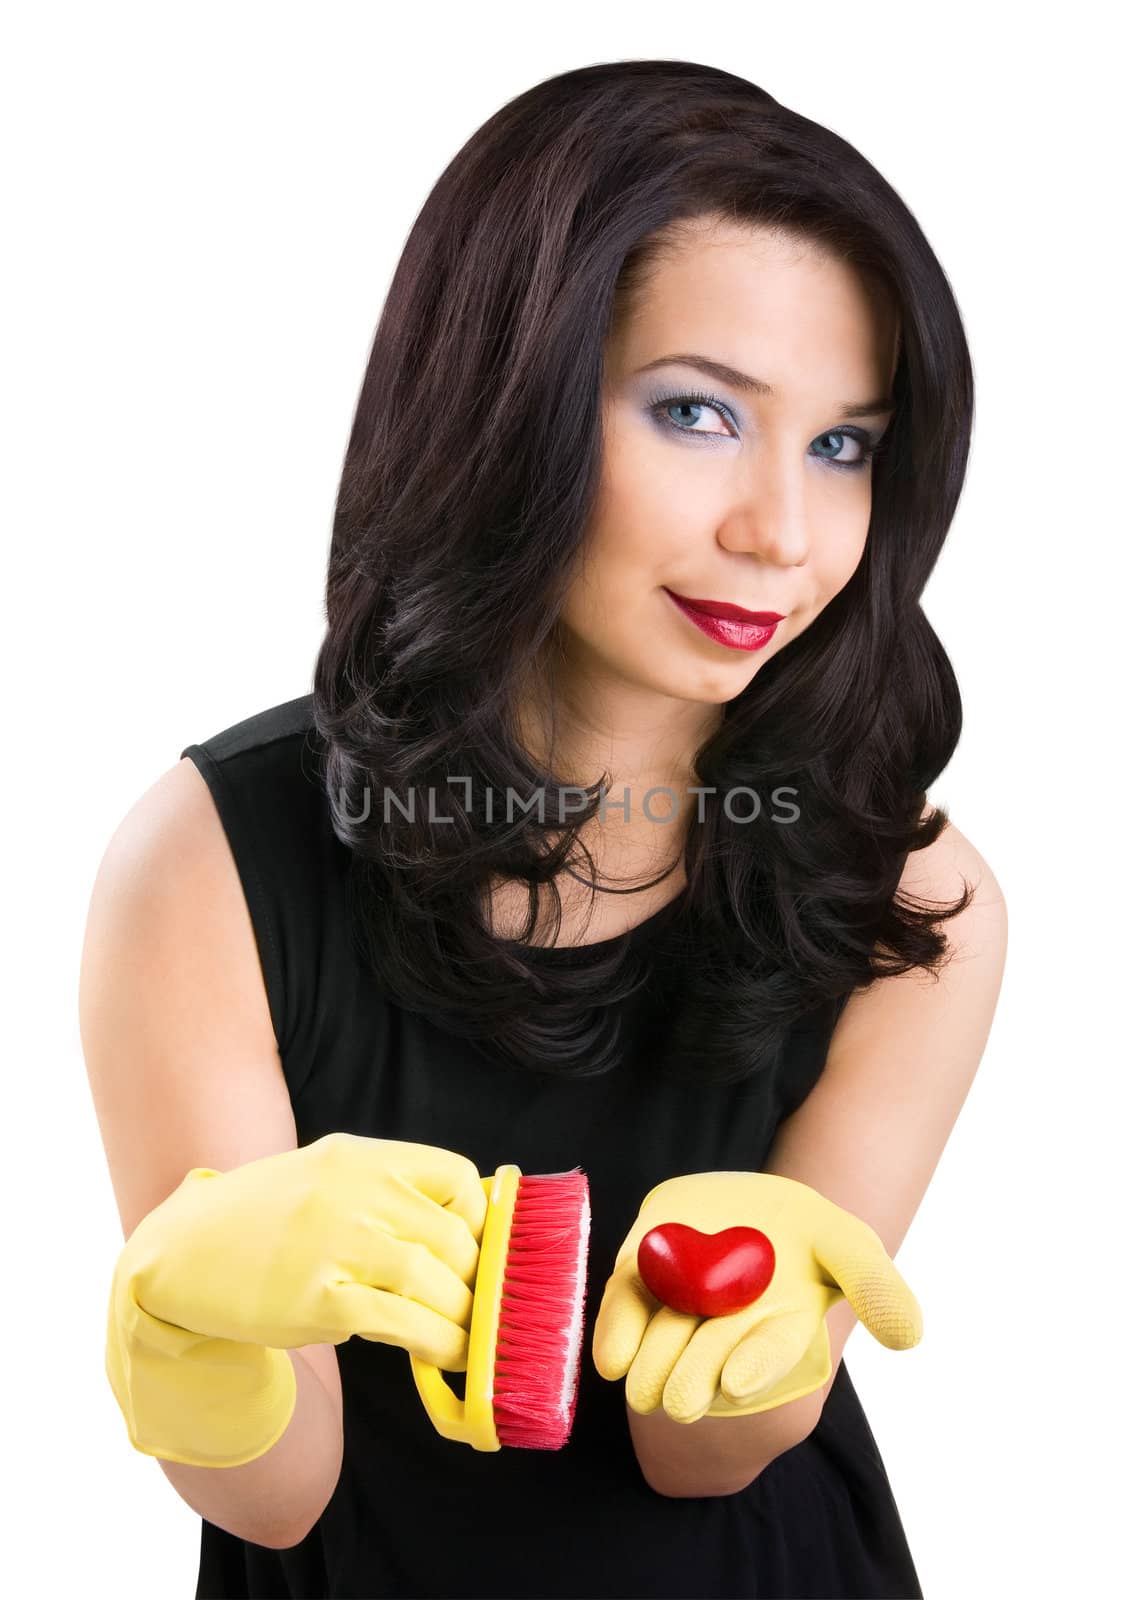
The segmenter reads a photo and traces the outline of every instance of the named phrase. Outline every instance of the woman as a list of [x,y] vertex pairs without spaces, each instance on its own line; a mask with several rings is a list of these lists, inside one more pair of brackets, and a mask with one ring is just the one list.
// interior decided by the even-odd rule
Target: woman
[[[198,1595],[916,1596],[922,1593],[883,1464],[841,1356],[856,1314],[843,1297],[816,1332],[829,1359],[799,1397],[752,1411],[719,1370],[689,1365],[697,1318],[656,1358],[660,1310],[618,1352],[594,1342],[644,1196],[677,1174],[763,1174],[791,1179],[868,1225],[895,1256],[974,1077],[1005,961],[1005,909],[992,872],[926,794],[958,743],[961,704],[951,667],[919,604],[961,490],[972,418],[971,364],[948,280],[906,206],[857,150],[741,78],[694,62],[640,61],[594,65],[545,81],[505,106],[468,141],[436,184],[407,240],[374,341],[341,479],[314,690],[190,747],[121,824],[99,872],[83,956],[82,1036],[127,1240],[195,1166],[224,1181],[268,1156],[290,1162],[332,1131],[449,1153],[460,1183],[512,1161],[528,1174],[583,1167],[591,1183],[590,1299],[575,1427],[563,1450],[478,1453],[441,1438],[425,1416],[393,1328],[274,1349],[168,1316],[182,1336],[147,1444],[134,1409],[130,1432],[203,1518]],[[429,1358],[460,1371],[470,1271],[453,1253]],[[190,1447],[189,1358],[225,1456]],[[140,1403],[130,1388],[112,1316],[107,1368],[124,1411]],[[222,1383],[256,1359],[257,1411]],[[783,1394],[804,1344],[778,1350]]]

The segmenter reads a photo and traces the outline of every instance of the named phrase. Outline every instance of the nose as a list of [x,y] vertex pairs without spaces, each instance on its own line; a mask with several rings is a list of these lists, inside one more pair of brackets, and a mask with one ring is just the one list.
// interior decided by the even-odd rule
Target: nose
[[756,554],[767,562],[784,566],[802,566],[809,558],[811,538],[802,469],[766,453],[760,458],[744,481],[741,492],[720,523],[717,537],[724,548],[740,553]]

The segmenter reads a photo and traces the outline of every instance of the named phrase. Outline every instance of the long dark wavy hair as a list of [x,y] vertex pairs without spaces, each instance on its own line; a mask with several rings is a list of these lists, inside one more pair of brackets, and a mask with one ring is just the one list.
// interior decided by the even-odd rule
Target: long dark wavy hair
[[[684,1080],[734,1083],[773,1065],[794,1026],[880,977],[943,965],[949,945],[938,925],[967,905],[915,902],[898,888],[908,853],[932,843],[949,820],[941,807],[926,812],[926,790],[948,763],[961,733],[961,696],[948,658],[919,605],[963,487],[973,415],[973,374],[959,311],[944,271],[900,195],[852,145],[741,77],[711,66],[670,59],[593,64],[546,80],[508,102],[470,138],[439,177],[408,235],[376,330],[341,473],[328,567],[325,635],[315,662],[313,703],[334,830],[350,850],[360,948],[384,991],[511,1064],[551,1075],[599,1076],[623,1059],[620,1003],[646,984],[650,968],[632,938],[592,944],[581,961],[545,962],[531,940],[543,884],[549,884],[556,939],[563,907],[554,879],[565,864],[594,866],[577,832],[599,810],[600,781],[572,814],[538,812],[529,797],[558,793],[578,779],[539,764],[522,745],[515,708],[537,672],[552,689],[559,613],[579,558],[601,472],[603,347],[686,222],[713,217],[788,230],[884,284],[901,316],[894,419],[872,469],[873,501],[865,553],[850,581],[805,631],[764,664],[693,759],[699,784],[713,790],[683,849],[688,885],[651,955],[684,981],[664,986],[667,1024],[658,1031],[655,1070]],[[528,884],[530,916],[520,939],[495,937],[480,908],[498,877]],[[802,819],[790,827],[768,813],[735,821],[717,797],[745,787],[762,796],[786,786]]]

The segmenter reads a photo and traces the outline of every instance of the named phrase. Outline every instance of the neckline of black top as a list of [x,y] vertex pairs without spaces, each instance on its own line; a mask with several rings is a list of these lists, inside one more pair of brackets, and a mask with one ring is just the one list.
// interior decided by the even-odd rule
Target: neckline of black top
[[621,932],[604,939],[592,941],[581,944],[554,946],[527,946],[527,953],[538,959],[582,959],[590,952],[608,949],[618,944],[635,939],[655,929],[663,918],[674,912],[682,905],[687,893],[686,883],[673,898],[640,922]]

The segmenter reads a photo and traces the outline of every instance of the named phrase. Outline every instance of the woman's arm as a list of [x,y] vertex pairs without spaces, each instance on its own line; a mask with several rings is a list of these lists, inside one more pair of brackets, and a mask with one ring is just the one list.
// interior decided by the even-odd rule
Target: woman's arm
[[[873,1226],[893,1259],[919,1207],[970,1088],[987,1041],[1001,985],[1007,946],[1007,914],[1001,889],[982,856],[951,824],[930,847],[910,855],[900,888],[917,898],[953,902],[963,892],[963,877],[976,889],[968,908],[943,925],[952,951],[937,978],[918,971],[877,981],[850,997],[834,1030],[823,1072],[803,1104],[780,1126],[763,1170],[802,1181]],[[632,1440],[645,1478],[657,1492],[680,1497],[735,1493],[753,1480],[778,1455],[804,1440],[816,1425],[856,1318],[845,1300],[827,1314],[833,1367],[826,1387],[796,1401],[745,1418],[703,1418],[692,1424],[674,1423],[661,1408],[645,1417],[627,1410]]]
[[[155,781],[119,825],[98,868],[88,914],[80,968],[79,1015],[82,1048],[124,1237],[128,1240],[143,1217],[167,1198],[194,1165],[226,1170],[297,1145],[295,1119],[272,1025],[260,961],[237,869],[213,801],[192,761],[185,758]],[[296,1544],[319,1517],[338,1483],[343,1453],[342,1396],[335,1346],[317,1343],[290,1351],[297,1384],[295,1409],[287,1429],[268,1451],[243,1465],[219,1468],[154,1458],[180,1497],[200,1516],[240,1538],[277,1550]],[[124,1429],[116,1416],[104,1446],[122,1450]]]

